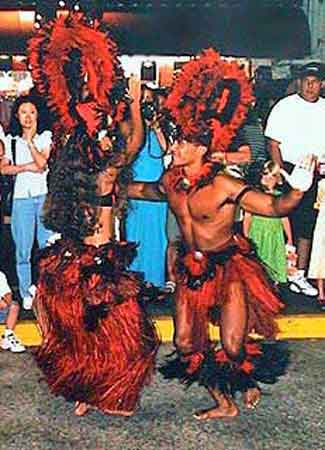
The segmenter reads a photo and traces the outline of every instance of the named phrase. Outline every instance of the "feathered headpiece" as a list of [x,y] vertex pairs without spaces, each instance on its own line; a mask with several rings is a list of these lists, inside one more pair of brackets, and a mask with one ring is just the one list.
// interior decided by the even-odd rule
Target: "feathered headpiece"
[[170,93],[165,101],[165,107],[171,120],[162,119],[162,127],[169,139],[181,138],[193,142],[201,143],[208,146],[211,151],[227,151],[238,129],[243,122],[253,99],[252,88],[243,68],[234,61],[229,62],[221,58],[218,52],[211,48],[204,51],[196,58],[186,63],[175,81]]
[[[55,115],[54,135],[56,143],[55,152],[62,144],[62,136],[71,136],[68,143],[70,147],[74,147],[82,153],[89,160],[90,166],[96,170],[100,170],[116,153],[125,147],[124,139],[118,128],[118,124],[123,118],[129,99],[127,91],[127,85],[119,59],[117,47],[113,40],[101,29],[98,21],[89,22],[85,13],[73,12],[66,17],[62,16],[46,24],[30,39],[28,51],[32,76],[37,89],[46,98],[49,107]],[[103,151],[98,144],[100,131],[107,133],[113,144],[109,151]]]

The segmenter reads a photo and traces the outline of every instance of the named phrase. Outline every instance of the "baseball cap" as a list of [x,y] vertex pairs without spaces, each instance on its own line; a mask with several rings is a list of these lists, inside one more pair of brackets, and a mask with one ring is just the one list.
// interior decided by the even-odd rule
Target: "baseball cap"
[[323,80],[324,76],[324,65],[318,62],[310,62],[302,67],[299,74],[299,78],[304,78],[308,76],[314,76],[321,80]]

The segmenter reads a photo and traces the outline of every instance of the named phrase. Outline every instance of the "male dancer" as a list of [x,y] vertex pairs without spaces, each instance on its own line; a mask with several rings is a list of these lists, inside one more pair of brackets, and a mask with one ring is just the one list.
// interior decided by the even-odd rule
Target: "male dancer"
[[[237,204],[252,213],[268,216],[283,216],[296,206],[312,182],[313,158],[308,156],[287,178],[292,187],[290,192],[277,198],[254,190],[242,181],[223,172],[220,165],[209,161],[212,152],[216,149],[225,151],[250,100],[249,86],[238,67],[221,60],[216,52],[210,49],[202,53],[200,57],[185,65],[165,104],[174,121],[168,128],[174,132],[175,141],[171,148],[173,159],[172,168],[165,173],[160,183],[134,183],[129,189],[129,195],[135,198],[167,199],[180,227],[183,240],[178,249],[175,330],[174,340],[179,356],[161,370],[168,378],[177,377],[185,383],[198,382],[206,387],[216,404],[212,409],[196,413],[195,417],[200,420],[234,417],[240,412],[231,395],[237,390],[243,391],[245,406],[252,409],[259,402],[261,394],[256,381],[275,381],[276,377],[269,364],[266,371],[262,366],[262,348],[249,340],[248,334],[253,331],[265,337],[273,337],[277,330],[273,317],[283,307],[270,285],[262,267],[252,252],[248,243],[243,237],[234,234],[233,228]],[[222,348],[218,350],[213,347],[208,334],[208,323],[215,320],[217,310]]]

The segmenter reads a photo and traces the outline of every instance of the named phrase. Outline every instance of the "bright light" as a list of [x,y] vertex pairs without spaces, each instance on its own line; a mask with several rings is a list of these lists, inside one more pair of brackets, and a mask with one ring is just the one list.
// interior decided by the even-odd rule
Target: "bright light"
[[37,13],[36,16],[36,20],[41,21],[42,19],[42,15],[39,13]]
[[34,23],[35,17],[35,12],[33,11],[18,11],[18,14],[20,23],[29,24]]
[[58,5],[60,8],[64,8],[65,6],[65,1],[63,0],[59,0]]
[[154,62],[149,60],[147,60],[143,62],[143,66],[147,68],[151,68],[154,64]]

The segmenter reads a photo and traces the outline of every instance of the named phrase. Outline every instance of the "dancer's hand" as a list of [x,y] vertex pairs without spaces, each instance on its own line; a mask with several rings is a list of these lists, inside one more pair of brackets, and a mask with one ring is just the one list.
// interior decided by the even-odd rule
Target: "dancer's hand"
[[314,175],[315,165],[315,159],[314,155],[308,155],[303,158],[295,165],[294,169],[290,175],[282,168],[280,172],[293,189],[299,190],[303,192],[308,191],[312,184]]

